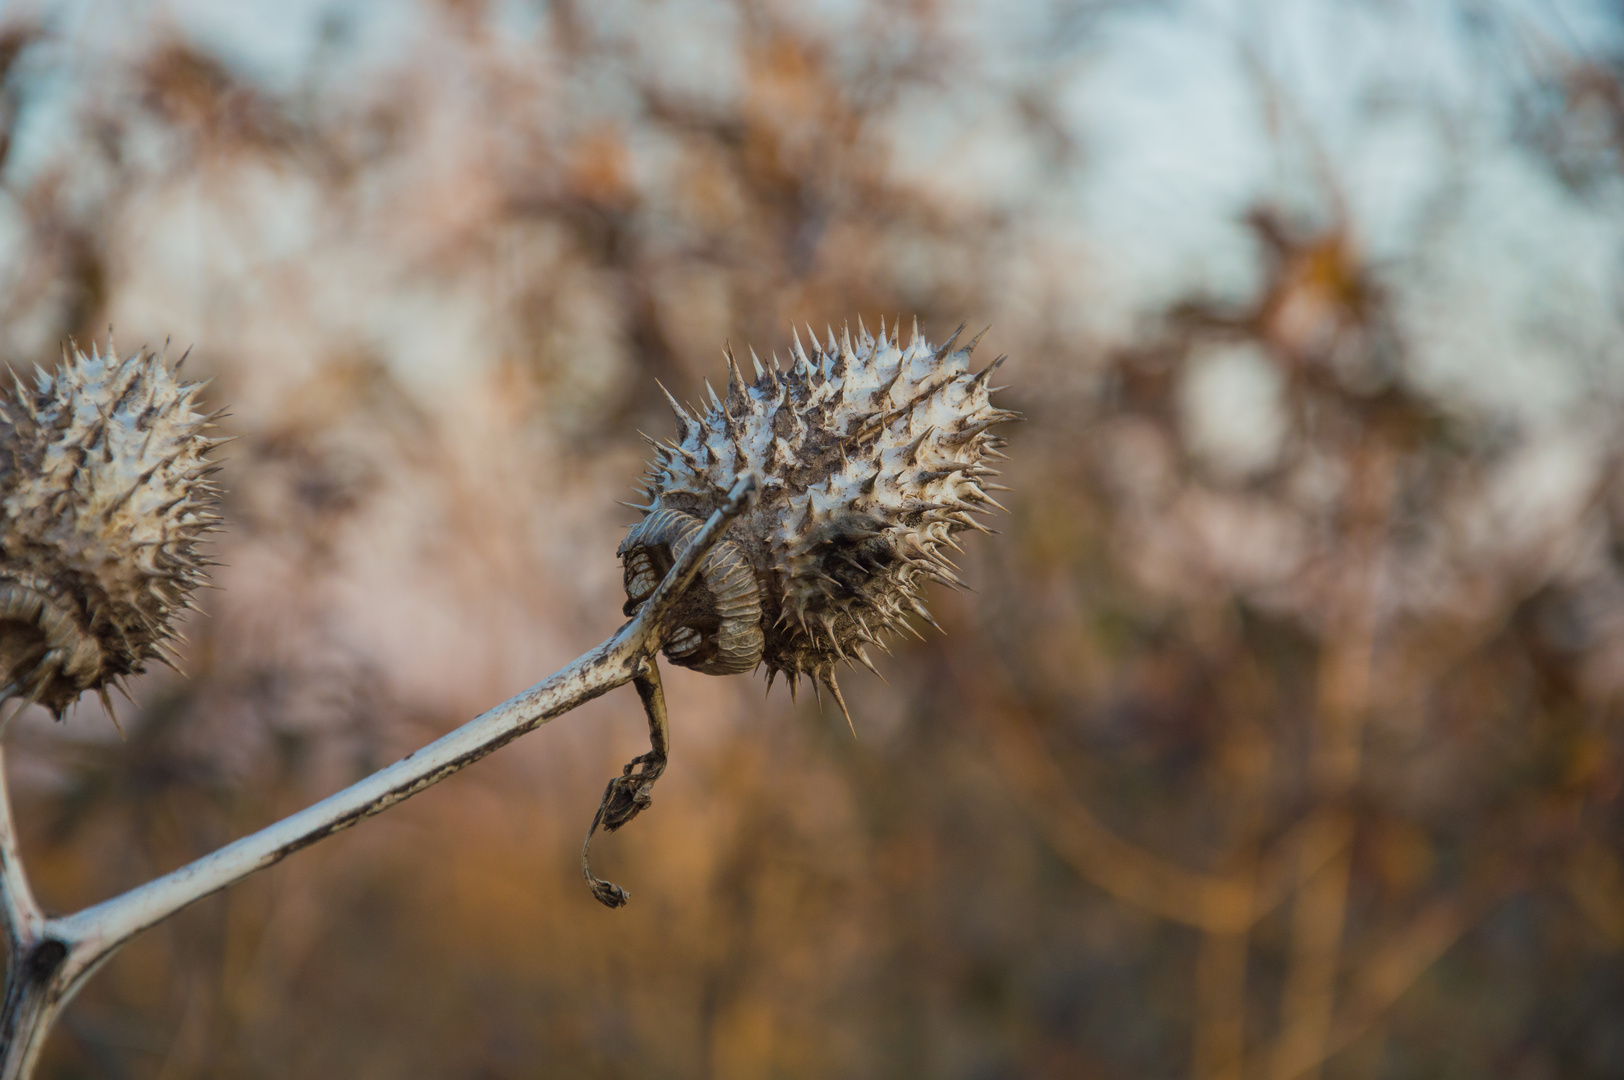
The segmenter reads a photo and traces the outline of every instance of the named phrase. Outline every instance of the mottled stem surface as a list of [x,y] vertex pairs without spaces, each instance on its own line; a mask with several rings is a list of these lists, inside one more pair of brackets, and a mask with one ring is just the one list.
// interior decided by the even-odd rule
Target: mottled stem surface
[[608,640],[543,681],[426,746],[328,798],[142,886],[72,915],[49,919],[38,909],[24,874],[4,786],[3,760],[0,764],[0,905],[8,947],[5,997],[0,1012],[0,1080],[27,1080],[54,1020],[84,981],[126,941],[185,907],[413,795],[554,718],[620,685],[637,679],[645,699],[659,687],[652,660],[661,643],[665,617],[697,576],[701,563],[757,491],[756,477],[747,473],[734,483],[726,498],[635,617]]

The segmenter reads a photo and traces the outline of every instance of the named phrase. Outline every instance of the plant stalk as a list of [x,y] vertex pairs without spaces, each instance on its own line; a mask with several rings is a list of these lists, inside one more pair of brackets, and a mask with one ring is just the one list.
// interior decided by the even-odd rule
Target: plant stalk
[[94,906],[64,917],[46,918],[36,904],[23,871],[0,762],[0,909],[8,944],[5,996],[0,1009],[0,1080],[28,1080],[55,1018],[92,973],[131,938],[193,903],[396,804],[455,773],[535,728],[625,683],[644,678],[663,640],[663,619],[694,580],[704,559],[757,492],[757,479],[748,472],[736,480],[722,507],[715,511],[636,616],[603,643],[539,683],[440,738],[320,802],[154,880]]

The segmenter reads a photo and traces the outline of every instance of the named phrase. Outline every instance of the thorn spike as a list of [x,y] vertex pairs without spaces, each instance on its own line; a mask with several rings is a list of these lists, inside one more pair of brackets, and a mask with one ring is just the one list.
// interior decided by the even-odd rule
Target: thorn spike
[[838,686],[834,671],[830,667],[825,676],[825,683],[848,723],[848,727],[855,741],[857,735],[851,713]]

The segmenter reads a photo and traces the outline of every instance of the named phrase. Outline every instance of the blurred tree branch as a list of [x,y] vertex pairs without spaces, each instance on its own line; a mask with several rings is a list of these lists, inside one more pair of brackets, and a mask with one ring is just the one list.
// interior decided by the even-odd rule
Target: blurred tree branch
[[1070,789],[1063,769],[1027,726],[1008,719],[988,728],[995,762],[1025,810],[1055,850],[1084,877],[1122,901],[1176,923],[1221,936],[1243,933],[1290,895],[1293,874],[1323,868],[1343,850],[1348,840],[1345,827],[1321,814],[1307,818],[1269,847],[1255,869],[1248,867],[1235,874],[1204,873],[1175,864],[1122,837],[1105,825]]

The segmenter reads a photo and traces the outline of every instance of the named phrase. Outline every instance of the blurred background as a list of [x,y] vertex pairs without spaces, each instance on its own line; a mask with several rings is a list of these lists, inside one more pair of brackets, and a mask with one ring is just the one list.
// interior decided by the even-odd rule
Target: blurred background
[[580,881],[576,853],[606,780],[647,743],[635,694],[601,698],[395,810],[187,911],[120,953],[75,1002],[52,1041],[44,1077],[1260,1078],[1620,1078],[1624,1055],[1624,12],[1606,0],[665,0],[16,0],[0,6],[0,361],[51,366],[65,339],[192,349],[187,369],[230,414],[219,569],[179,666],[138,680],[119,736],[91,700],[58,725],[36,709],[11,728],[11,773],[28,861],[49,910],[97,902],[327,794],[537,681],[620,625],[619,544],[645,432],[672,432],[654,379],[691,399],[723,374],[722,342],[783,354],[793,325],[918,316],[929,338],[992,324],[982,355],[1008,354],[1011,513],[968,546],[968,591],[932,598],[944,628],[845,682],[859,733],[808,699],[666,667],[675,753],[651,813],[596,846],[596,870],[632,891],[629,909],[602,909]]

